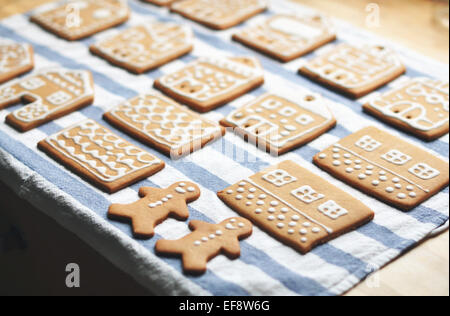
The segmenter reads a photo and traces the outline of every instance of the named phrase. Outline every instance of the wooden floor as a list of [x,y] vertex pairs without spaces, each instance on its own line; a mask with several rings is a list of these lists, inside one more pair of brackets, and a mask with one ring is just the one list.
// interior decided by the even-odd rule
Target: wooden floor
[[[444,1],[418,0],[347,0],[343,1],[329,0],[292,0],[318,9],[327,14],[350,21],[358,27],[365,28],[390,40],[396,42],[442,62],[449,63],[449,32],[435,21],[435,13],[447,6]],[[449,231],[424,243],[399,259],[386,267],[375,277],[363,283],[348,293],[348,295],[449,295]],[[29,10],[36,6],[51,1],[47,0],[0,0],[0,19],[12,14],[19,13]],[[367,5],[374,2],[378,3],[380,10],[380,27],[367,27],[366,22],[367,14],[366,9]]]

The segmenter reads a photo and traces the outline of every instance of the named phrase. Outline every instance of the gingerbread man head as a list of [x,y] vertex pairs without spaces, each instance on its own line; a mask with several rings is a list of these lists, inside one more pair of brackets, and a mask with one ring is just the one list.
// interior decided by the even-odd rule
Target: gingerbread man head
[[219,224],[219,225],[223,227],[225,232],[227,236],[233,236],[239,239],[242,239],[251,235],[253,227],[252,223],[246,219],[241,217],[235,217],[226,220]]
[[195,184],[191,182],[178,182],[170,186],[168,190],[172,192],[171,194],[175,197],[183,199],[187,201],[188,203],[197,200],[200,195],[200,188]]

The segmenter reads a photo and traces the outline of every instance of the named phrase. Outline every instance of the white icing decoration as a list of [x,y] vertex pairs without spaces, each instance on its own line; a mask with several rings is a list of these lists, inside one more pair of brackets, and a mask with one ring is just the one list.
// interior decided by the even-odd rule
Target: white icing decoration
[[319,233],[320,232],[320,228],[314,227],[312,230],[313,233]]
[[429,180],[434,178],[440,175],[440,172],[432,167],[425,163],[420,163],[415,165],[409,169],[408,170],[410,173],[423,180]]
[[232,230],[237,230],[237,228],[230,223],[227,223],[225,227],[227,228],[225,229]]
[[318,207],[318,209],[320,212],[334,220],[336,220],[339,218],[348,214],[348,211],[342,207],[338,205],[335,201],[331,200],[329,200],[323,204]]
[[223,234],[224,233],[220,230],[217,230],[215,234],[217,235],[215,236],[222,236]]
[[366,135],[367,136],[364,136],[359,140],[355,143],[356,146],[363,149],[368,152],[372,152],[381,146],[382,144],[374,139],[370,136]]
[[182,189],[184,188],[178,187],[174,189],[176,190],[175,191],[178,193],[182,194],[186,193],[186,190]]
[[[69,128],[47,138],[46,142],[52,147],[66,157],[76,162],[84,167],[102,181],[107,182],[113,182],[121,178],[140,170],[163,163],[159,159],[119,138],[92,120],[87,120]],[[116,149],[121,151],[118,153],[100,154],[100,152],[96,147],[104,148],[108,142]],[[81,128],[75,135],[71,132],[78,128]],[[126,167],[117,167],[118,164],[125,165]],[[151,158],[151,160],[144,159],[145,156]],[[76,143],[76,148],[71,143],[71,142]],[[138,162],[142,166],[135,166]],[[80,153],[75,152],[80,151]]]
[[397,150],[392,150],[380,157],[393,164],[402,166],[403,165],[404,165],[411,160],[413,158]]
[[291,190],[291,195],[292,195],[301,201],[307,204],[309,204],[325,197],[323,194],[317,193],[314,189],[307,185],[306,185],[299,188],[292,191]]
[[266,174],[262,176],[263,179],[268,182],[273,184],[278,187],[281,187],[290,183],[298,181],[296,180],[298,179],[292,176],[287,172],[283,170],[279,169],[280,170],[275,170]]

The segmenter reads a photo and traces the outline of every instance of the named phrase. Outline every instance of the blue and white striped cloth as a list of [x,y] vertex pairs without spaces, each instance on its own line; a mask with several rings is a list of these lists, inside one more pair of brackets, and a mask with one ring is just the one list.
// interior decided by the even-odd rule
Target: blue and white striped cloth
[[[94,105],[23,134],[17,132],[3,122],[5,117],[19,106],[0,111],[0,178],[14,189],[17,193],[84,240],[113,263],[155,293],[172,295],[339,295],[350,289],[376,269],[383,266],[428,236],[432,231],[447,222],[449,214],[449,193],[447,188],[412,211],[404,213],[358,191],[324,173],[311,163],[313,155],[344,137],[368,125],[374,125],[397,135],[435,154],[448,161],[449,141],[448,135],[431,143],[426,143],[392,128],[363,113],[360,100],[355,102],[319,86],[296,74],[297,69],[313,54],[287,64],[281,64],[231,41],[231,34],[242,26],[224,31],[212,31],[160,8],[135,0],[130,0],[129,4],[133,12],[130,22],[117,28],[78,42],[67,42],[29,22],[28,15],[17,15],[0,21],[0,37],[33,44],[36,55],[36,69],[52,66],[91,70],[95,79],[96,99]],[[188,180],[198,183],[202,190],[201,198],[190,205],[191,219],[219,222],[236,214],[216,197],[216,192],[270,165],[289,158],[342,188],[372,208],[376,213],[375,221],[315,249],[307,255],[303,255],[284,245],[257,228],[251,237],[241,243],[243,255],[237,260],[231,261],[222,255],[208,263],[208,273],[199,277],[184,276],[180,260],[155,256],[154,245],[159,238],[178,239],[189,232],[187,223],[170,219],[156,228],[156,237],[147,241],[133,240],[129,225],[107,220],[106,214],[110,203],[129,203],[136,200],[139,186],[167,187],[176,181]],[[241,138],[228,133],[223,139],[180,161],[173,161],[115,129],[102,120],[103,112],[131,97],[150,89],[155,79],[180,67],[202,55],[257,55],[265,69],[266,85],[205,116],[216,121],[249,100],[277,87],[305,88],[322,94],[330,100],[330,106],[338,121],[337,127],[309,144],[279,158],[275,158],[246,144]],[[37,141],[86,118],[91,118],[107,126],[126,139],[163,159],[168,164],[164,170],[148,179],[112,195],[101,192],[36,149]],[[195,50],[191,54],[150,73],[136,76],[116,67],[89,53],[88,46],[102,37],[137,23],[153,19],[191,24],[195,31]],[[408,67],[407,77],[423,75],[444,79],[448,77],[448,65],[440,64],[356,29],[346,22],[335,20],[339,41],[360,42],[381,42],[394,48],[401,54]],[[276,0],[268,12],[247,22],[252,23],[277,12],[306,12],[310,10],[281,0]],[[391,87],[401,81],[404,77],[392,83]]]

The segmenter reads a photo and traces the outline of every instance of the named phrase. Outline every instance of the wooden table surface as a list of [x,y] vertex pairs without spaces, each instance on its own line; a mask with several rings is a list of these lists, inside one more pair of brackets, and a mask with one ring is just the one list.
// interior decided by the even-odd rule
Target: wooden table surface
[[[339,0],[291,0],[318,9],[326,14],[349,21],[359,27],[364,28],[425,55],[445,63],[449,63],[449,36],[448,29],[443,28],[435,19],[435,12],[449,7],[444,1],[416,0]],[[446,232],[425,242],[399,259],[385,267],[375,276],[370,278],[351,291],[347,295],[359,296],[366,295],[449,295],[449,234],[448,229]],[[52,0],[0,0],[0,19],[16,13],[21,13]],[[380,22],[377,28],[366,24],[367,14],[366,9],[368,5],[374,3],[379,6]]]

